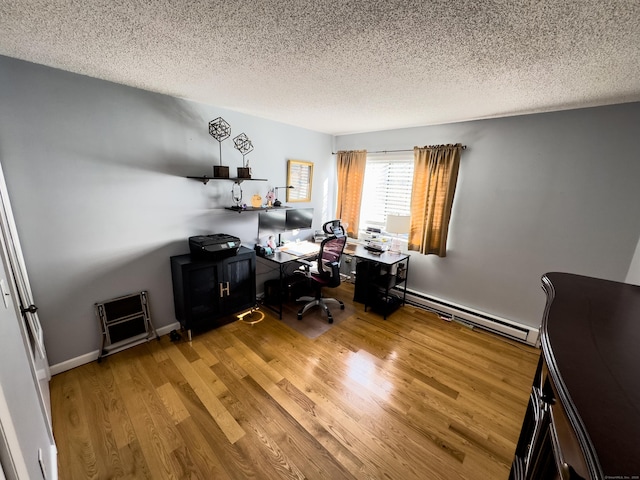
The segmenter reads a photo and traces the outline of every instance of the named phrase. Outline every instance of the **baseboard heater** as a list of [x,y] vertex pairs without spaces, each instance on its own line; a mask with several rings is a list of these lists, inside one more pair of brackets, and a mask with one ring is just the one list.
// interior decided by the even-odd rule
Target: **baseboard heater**
[[[415,291],[408,289],[406,295],[406,299],[407,303],[432,312],[448,320],[454,320],[469,326],[481,328],[534,346],[538,345],[539,333],[538,329],[497,317],[450,302]],[[401,288],[397,291],[402,292]]]

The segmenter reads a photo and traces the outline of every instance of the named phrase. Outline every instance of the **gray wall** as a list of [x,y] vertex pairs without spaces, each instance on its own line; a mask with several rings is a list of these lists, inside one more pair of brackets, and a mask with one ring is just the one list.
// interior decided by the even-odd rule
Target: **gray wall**
[[636,247],[635,253],[625,280],[626,283],[632,283],[630,284],[640,285],[640,239]]
[[[174,322],[168,256],[187,252],[186,237],[201,233],[223,232],[237,235],[250,246],[255,241],[258,218],[223,210],[231,201],[231,182],[217,181],[205,185],[183,177],[208,173],[218,157],[217,143],[207,134],[206,122],[221,115],[231,123],[233,136],[244,131],[257,147],[250,157],[254,177],[270,181],[242,183],[245,199],[286,182],[286,158],[314,161],[313,205],[317,224],[334,216],[335,168],[331,150],[361,148],[372,150],[404,149],[426,144],[460,142],[466,144],[453,211],[449,254],[446,258],[412,255],[410,288],[529,325],[538,326],[544,304],[539,278],[546,271],[559,270],[624,281],[638,268],[632,260],[640,238],[640,188],[640,146],[635,135],[640,121],[640,104],[634,104],[335,137],[225,110],[0,57],[0,155],[42,323],[51,365],[94,351],[99,347],[99,331],[92,303],[142,289],[149,290],[154,322],[157,328]],[[240,166],[241,158],[228,139],[223,148],[223,162],[233,168]]]
[[[93,303],[140,290],[148,290],[155,327],[175,323],[169,261],[169,256],[188,252],[187,237],[198,234],[223,232],[239,236],[249,247],[255,243],[257,234],[257,214],[228,212],[222,208],[231,205],[231,181],[212,181],[205,185],[184,176],[212,174],[212,165],[218,161],[218,144],[207,132],[208,121],[222,115],[231,125],[232,137],[244,131],[252,140],[256,150],[249,155],[253,178],[266,178],[267,182],[243,182],[242,187],[247,204],[255,192],[263,196],[269,187],[286,185],[286,159],[298,159],[315,162],[312,202],[297,205],[314,207],[317,226],[335,210],[335,173],[330,136],[218,108],[169,97],[11,59],[0,56],[0,156],[41,321],[51,365],[98,350],[100,336]],[[223,163],[230,166],[233,175],[242,158],[230,138],[223,143]]]
[[462,155],[460,175],[453,209],[448,256],[444,258],[416,255],[411,258],[409,286],[422,292],[531,326],[539,326],[545,300],[540,287],[540,276],[547,271],[564,271],[621,281],[627,278],[640,235],[640,188],[640,143],[638,139],[640,120],[640,103],[597,108],[342,136],[336,138],[334,148],[380,150],[406,149],[418,145],[462,142],[469,147]]

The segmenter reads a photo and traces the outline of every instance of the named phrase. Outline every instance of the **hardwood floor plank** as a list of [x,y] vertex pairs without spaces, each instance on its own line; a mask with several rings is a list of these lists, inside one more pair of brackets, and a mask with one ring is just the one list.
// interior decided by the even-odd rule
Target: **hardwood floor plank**
[[185,444],[191,453],[193,458],[202,474],[202,478],[220,479],[221,480],[231,478],[223,467],[206,437],[202,433],[202,426],[197,424],[191,416],[189,416],[176,425],[185,440]]
[[219,362],[224,364],[225,367],[233,373],[236,378],[244,378],[247,374],[237,363],[232,360],[224,350],[230,346],[225,342],[223,342],[224,338],[221,336],[213,336],[209,335],[208,337],[203,339],[203,342],[206,346],[219,361]]
[[[274,421],[269,409],[261,408],[253,409],[253,397],[246,387],[248,383],[257,387],[262,393],[259,397],[268,398],[267,394],[248,376],[238,379],[222,363],[213,367],[219,377],[223,379],[230,389],[220,400],[234,416],[242,427],[248,434],[235,444],[242,450],[243,455],[251,459],[252,464],[267,478],[302,478],[297,465],[289,459],[277,444],[264,430],[264,426]],[[263,402],[259,405],[263,408]]]
[[218,399],[214,390],[212,390],[206,380],[201,377],[189,361],[183,354],[186,349],[179,349],[173,345],[169,345],[166,350],[167,354],[185,378],[193,388],[193,390],[216,422],[227,437],[230,443],[234,443],[245,434],[244,430],[241,428],[233,417],[224,407]]
[[153,480],[151,472],[147,464],[145,456],[140,447],[137,438],[125,446],[119,449],[119,455],[122,463],[125,467],[122,478],[131,480],[146,479]]
[[128,367],[132,375],[132,381],[135,388],[138,400],[143,404],[149,416],[152,420],[157,430],[158,435],[168,453],[184,446],[183,440],[175,428],[175,425],[171,416],[158,394],[154,385],[147,375],[139,359],[129,362]]
[[227,385],[219,379],[211,369],[211,367],[206,365],[202,359],[198,359],[190,364],[194,370],[206,384],[212,393],[217,397],[223,395],[228,389]]
[[298,388],[319,403],[330,403],[332,409],[338,408],[351,418],[358,420],[363,411],[370,409],[377,409],[376,403],[370,399],[373,394],[361,388],[359,383],[350,377],[350,372],[358,372],[346,362],[355,353],[349,349],[336,349],[330,351],[321,347],[320,339],[317,339],[313,348],[318,354],[309,358],[309,354],[291,345],[278,349],[282,360],[275,358],[271,363]]
[[88,417],[84,409],[81,394],[82,387],[77,378],[77,372],[69,371],[55,379],[51,392],[53,425],[56,441],[61,444],[58,448],[58,461],[60,465],[64,465],[66,478],[73,479],[93,479],[100,478],[100,473],[107,471],[106,467],[98,463],[96,450],[93,446],[90,438]]
[[[315,405],[311,406],[306,400],[302,405],[297,404],[295,400],[297,396],[290,401],[287,397],[280,395],[277,390],[273,390],[275,397],[281,407],[309,432],[314,434],[319,431],[324,432],[334,440],[340,443],[336,448],[336,443],[328,440],[323,434],[320,441],[324,440],[323,445],[331,447],[330,452],[333,456],[340,456],[349,458],[348,454],[344,455],[342,449],[350,450],[355,445],[359,446],[356,449],[360,455],[369,455],[370,463],[376,468],[370,469],[364,463],[357,465],[357,472],[361,474],[360,478],[382,478],[390,473],[385,466],[377,464],[378,455],[371,451],[355,436],[349,430],[344,428],[340,420]],[[344,417],[349,421],[354,422],[348,417]]]
[[[190,385],[172,362],[169,360],[161,364],[162,371],[176,391],[181,401],[187,409],[193,426],[197,428],[197,433],[190,431],[192,435],[185,443],[196,442],[204,442],[202,447],[211,451],[208,455],[208,460],[219,473],[211,478],[232,479],[261,478],[255,469],[256,464],[243,446],[243,439],[238,440],[235,444],[230,443],[228,439],[212,417],[207,409]],[[176,426],[182,430],[190,428],[189,419]],[[196,452],[193,458],[199,459],[200,453]]]
[[[109,358],[110,365],[116,373],[114,375],[128,413],[131,420],[136,437],[139,442],[140,448],[147,462],[152,478],[179,478],[182,472],[180,466],[176,464],[166,446],[168,439],[162,437],[152,413],[147,408],[145,404],[145,397],[140,390],[140,386],[135,385],[129,369],[129,361],[127,357],[115,355]],[[125,376],[129,372],[129,381]]]
[[[343,283],[335,293],[350,304],[338,323],[314,340],[303,336],[265,310],[265,320],[253,325],[237,321],[216,329],[172,342],[166,336],[106,357],[101,364],[91,363],[53,377],[51,384],[52,412],[61,479],[158,479],[173,478],[253,480],[305,479],[506,480],[527,403],[532,380],[540,353],[538,349],[451,322],[411,306],[402,307],[385,319],[348,300],[353,296],[353,285]],[[284,315],[296,315],[297,305],[287,305]]]
[[[235,385],[235,398],[239,401],[228,403],[228,408],[236,414],[246,431],[252,432],[251,438],[258,440],[254,446],[262,459],[263,465],[268,464],[282,478],[305,478],[306,476],[301,469],[304,465],[304,461],[300,462],[300,457],[296,458],[295,451],[288,448],[285,452],[279,438],[283,431],[281,427],[282,418],[287,416],[270,408],[269,407],[269,395],[250,377],[245,377]],[[256,409],[254,402],[256,398],[261,399],[260,408]],[[291,433],[288,429],[284,431],[287,435]],[[243,388],[239,387],[241,382]]]
[[[301,425],[289,414],[290,409],[297,411],[300,404],[304,404],[303,410],[310,410],[314,408],[313,403],[303,394],[290,388],[282,388],[283,375],[273,369],[259,356],[236,339],[229,338],[229,343],[236,346],[227,349],[227,353],[239,363],[248,374],[244,379],[235,381],[228,379],[227,383],[239,401],[233,408],[238,408],[240,403],[244,407],[239,412],[253,412],[253,422],[250,426],[256,433],[259,428],[274,441],[274,445],[287,444],[287,451],[292,465],[297,465],[307,476],[310,469],[313,473],[313,478],[351,478],[348,472],[336,462],[328,451]],[[297,398],[290,400],[292,393]],[[235,352],[236,347],[240,350]]]
[[[314,470],[319,478],[327,475],[328,479],[339,478],[360,478],[359,474],[363,474],[363,465],[361,461],[344,447],[320,425],[314,425],[310,428],[298,423],[298,427],[304,429],[305,442],[310,444],[309,447],[287,435],[287,442],[297,449],[300,456],[309,456],[309,451],[315,451],[317,455],[312,455],[310,459],[313,463]],[[313,402],[302,392],[289,383],[284,377],[279,383],[279,387],[305,411],[311,411],[315,409]],[[288,417],[289,422],[297,421],[292,417]],[[328,464],[332,468],[327,468]]]
[[259,372],[267,378],[265,380],[275,383],[279,382],[283,378],[281,374],[275,370],[249,347],[241,341],[234,335],[230,337],[230,342],[233,346],[226,350],[232,349],[236,351],[252,364],[252,371]]
[[207,366],[210,367],[218,363],[219,361],[211,352],[204,343],[201,338],[195,338],[191,344],[191,346],[198,355]]
[[176,425],[189,417],[189,414],[186,408],[180,399],[177,393],[171,384],[166,383],[156,388],[156,390],[166,409]]
[[120,460],[117,443],[113,434],[113,429],[109,412],[110,408],[108,395],[103,387],[103,380],[109,376],[101,375],[96,364],[92,364],[91,368],[81,369],[75,372],[80,383],[86,386],[81,391],[84,415],[92,419],[89,433],[97,461],[99,471],[109,471],[115,476],[120,476],[124,473]]

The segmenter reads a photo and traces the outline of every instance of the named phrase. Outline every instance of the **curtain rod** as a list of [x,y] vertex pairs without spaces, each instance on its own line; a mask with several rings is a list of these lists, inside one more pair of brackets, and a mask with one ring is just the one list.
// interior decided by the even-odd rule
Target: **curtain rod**
[[[391,153],[412,152],[415,151],[412,149],[403,149],[399,150],[391,150],[371,151],[367,151],[367,153],[375,154],[384,153],[382,154]],[[467,149],[467,145],[462,145],[460,149],[465,150]],[[332,152],[333,155],[337,154],[337,152]],[[434,146],[430,146],[428,147],[432,147]]]

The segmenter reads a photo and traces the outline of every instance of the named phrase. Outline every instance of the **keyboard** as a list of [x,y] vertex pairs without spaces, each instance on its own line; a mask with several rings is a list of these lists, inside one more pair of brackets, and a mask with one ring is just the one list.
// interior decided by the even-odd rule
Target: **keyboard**
[[306,241],[301,242],[293,242],[289,243],[282,247],[281,246],[281,251],[294,255],[299,256],[305,256],[315,254],[319,252],[319,245]]

